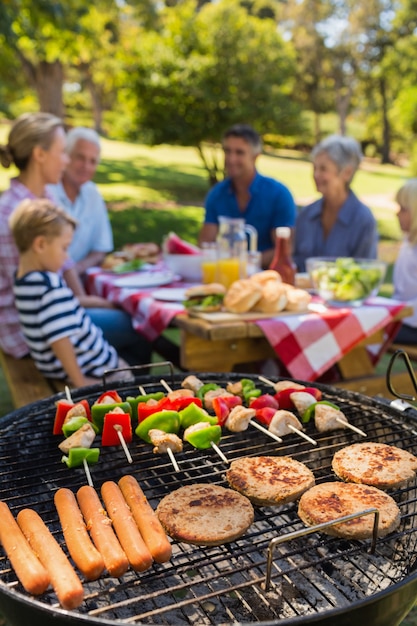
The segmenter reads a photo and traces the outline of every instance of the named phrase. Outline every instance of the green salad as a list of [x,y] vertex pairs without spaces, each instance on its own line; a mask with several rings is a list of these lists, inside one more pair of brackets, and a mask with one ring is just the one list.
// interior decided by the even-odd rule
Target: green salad
[[325,299],[331,299],[343,302],[361,300],[367,297],[376,289],[378,289],[385,274],[385,265],[382,263],[372,266],[372,261],[369,262],[369,267],[362,265],[351,258],[341,258],[321,263],[319,261],[316,266],[311,269],[311,277],[316,288]]
[[127,261],[115,267],[113,270],[116,273],[125,273],[127,272],[139,270],[143,266],[144,262],[142,259],[132,259],[134,260]]

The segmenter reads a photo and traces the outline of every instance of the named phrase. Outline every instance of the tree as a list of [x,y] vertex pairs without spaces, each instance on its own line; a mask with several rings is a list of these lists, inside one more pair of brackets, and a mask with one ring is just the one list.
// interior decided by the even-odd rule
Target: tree
[[177,6],[165,9],[161,15],[162,27],[160,32],[144,34],[130,70],[137,100],[137,112],[136,124],[150,143],[169,143],[196,146],[209,174],[210,181],[215,183],[220,169],[212,150],[203,149],[208,144],[215,145],[227,127],[236,122],[251,122],[260,132],[287,133],[300,129],[299,110],[292,100],[294,57],[291,46],[285,43],[277,33],[274,22],[248,15],[237,0],[223,0],[214,4],[208,3],[196,12],[196,0],[186,0]]

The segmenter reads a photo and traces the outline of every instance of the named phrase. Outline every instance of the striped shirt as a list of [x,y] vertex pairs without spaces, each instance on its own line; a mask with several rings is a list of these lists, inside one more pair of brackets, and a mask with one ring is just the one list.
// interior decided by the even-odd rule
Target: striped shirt
[[74,348],[78,364],[83,374],[87,376],[101,377],[106,369],[118,368],[118,356],[114,348],[108,344],[99,328],[93,324],[90,318],[61,277],[57,273],[33,271],[20,278],[15,280],[14,287],[15,302],[24,336],[37,367],[48,378],[67,379],[67,374],[51,348],[51,344],[65,337],[69,338]]

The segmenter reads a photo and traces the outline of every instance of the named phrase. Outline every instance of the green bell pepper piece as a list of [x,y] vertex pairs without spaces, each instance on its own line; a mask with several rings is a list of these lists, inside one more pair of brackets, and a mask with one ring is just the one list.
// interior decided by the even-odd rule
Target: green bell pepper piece
[[248,402],[251,398],[255,398],[260,396],[262,392],[261,391],[261,390],[256,388],[250,389],[248,389],[244,387],[243,390],[244,399]]
[[184,432],[184,440],[191,444],[194,447],[198,449],[206,449],[211,447],[211,443],[219,443],[222,433],[221,427],[218,425],[210,425],[207,421],[207,427],[197,430],[189,432]]
[[139,395],[135,397],[131,396],[126,397],[126,401],[131,405],[132,411],[132,416],[138,417],[138,404],[142,402],[146,402],[151,399],[159,400],[163,398],[165,394],[161,391],[162,392],[157,392],[144,395]]
[[99,432],[101,433],[103,429],[104,419],[105,415],[110,412],[116,407],[120,407],[124,413],[132,414],[132,408],[128,401],[123,401],[125,402],[110,404],[93,404],[91,407],[91,413],[92,421],[97,427]]
[[64,436],[67,438],[79,429],[82,425],[86,423],[90,423],[90,424],[96,433],[99,432],[97,426],[89,421],[86,417],[79,416],[75,416],[63,424],[62,428]]
[[185,429],[194,424],[200,422],[208,422],[211,424],[217,424],[217,418],[208,414],[205,410],[199,407],[196,404],[192,403],[186,407],[179,411],[180,421],[180,426]]
[[180,426],[180,417],[178,412],[170,410],[162,410],[151,415],[138,424],[135,430],[136,435],[148,443],[152,443],[148,433],[150,429],[158,429],[168,433],[178,433]]
[[69,451],[68,456],[64,455],[61,460],[70,468],[78,467],[83,465],[83,460],[85,459],[89,466],[90,465],[97,463],[99,458],[100,450],[99,448],[71,448]]
[[324,404],[332,407],[336,409],[339,409],[339,407],[333,403],[332,403],[328,401],[320,401],[312,404],[308,407],[301,417],[302,422],[304,423],[308,423],[313,416],[315,411],[315,407],[319,404]]
[[204,399],[204,395],[209,391],[214,390],[219,388],[219,385],[218,385],[214,383],[206,383],[198,390],[196,395],[199,399],[203,401]]

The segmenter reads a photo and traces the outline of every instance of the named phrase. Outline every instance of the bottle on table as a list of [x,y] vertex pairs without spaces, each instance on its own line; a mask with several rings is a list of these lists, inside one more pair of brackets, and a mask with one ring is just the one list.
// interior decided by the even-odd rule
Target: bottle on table
[[276,271],[281,275],[283,282],[294,285],[295,281],[296,267],[292,259],[291,246],[291,229],[288,227],[277,227],[276,231],[275,252],[269,268]]

